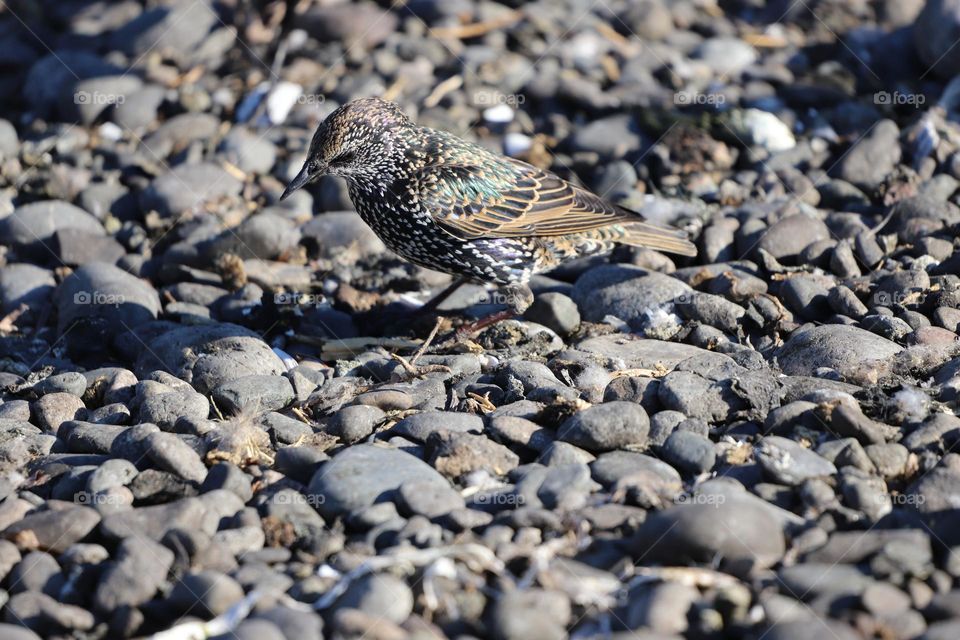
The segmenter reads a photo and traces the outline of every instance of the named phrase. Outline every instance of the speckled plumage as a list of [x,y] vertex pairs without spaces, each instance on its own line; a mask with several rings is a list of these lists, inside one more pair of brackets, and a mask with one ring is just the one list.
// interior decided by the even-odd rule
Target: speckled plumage
[[530,276],[578,257],[609,251],[619,242],[694,256],[695,249],[680,232],[647,224],[639,214],[607,202],[593,194],[529,164],[496,154],[444,131],[416,126],[396,105],[373,97],[350,102],[336,110],[321,124],[313,138],[304,167],[285,194],[328,173],[345,177],[357,212],[391,250],[415,264],[479,282],[509,285],[526,283]]

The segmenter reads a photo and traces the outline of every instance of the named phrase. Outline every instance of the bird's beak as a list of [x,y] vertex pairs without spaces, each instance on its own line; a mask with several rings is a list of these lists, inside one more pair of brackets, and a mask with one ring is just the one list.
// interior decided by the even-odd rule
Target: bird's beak
[[292,181],[288,184],[280,197],[281,202],[294,192],[311,182],[317,177],[325,173],[325,167],[315,173],[311,174],[308,169],[309,163],[305,163],[301,170]]

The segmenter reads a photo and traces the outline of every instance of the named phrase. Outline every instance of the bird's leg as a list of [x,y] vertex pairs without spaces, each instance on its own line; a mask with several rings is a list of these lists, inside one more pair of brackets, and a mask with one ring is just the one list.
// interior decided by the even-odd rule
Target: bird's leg
[[455,280],[443,290],[425,303],[416,312],[424,314],[433,312],[446,300],[462,286],[469,281],[465,278],[460,278]]
[[476,333],[485,328],[502,321],[521,315],[532,303],[534,299],[533,293],[525,283],[516,283],[501,287],[499,294],[504,297],[508,307],[505,309],[461,326],[454,333],[454,338],[463,338]]

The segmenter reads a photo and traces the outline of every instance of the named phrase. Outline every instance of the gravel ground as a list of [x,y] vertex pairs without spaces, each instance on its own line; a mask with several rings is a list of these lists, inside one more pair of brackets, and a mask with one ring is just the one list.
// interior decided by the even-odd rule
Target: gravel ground
[[[960,45],[960,1],[558,0],[415,0],[388,2],[150,0],[0,1],[0,639],[217,638],[272,640],[440,638],[556,639],[565,638],[825,640],[960,638],[960,343],[960,125]],[[315,124],[342,102],[370,94],[395,99],[416,119],[555,171],[655,220],[687,229],[701,253],[693,260],[626,248],[533,279],[536,301],[521,321],[506,321],[449,348],[417,350],[435,327],[442,332],[499,308],[496,291],[465,286],[433,316],[415,310],[450,279],[397,260],[353,212],[344,184],[333,177],[277,202],[301,163]]]

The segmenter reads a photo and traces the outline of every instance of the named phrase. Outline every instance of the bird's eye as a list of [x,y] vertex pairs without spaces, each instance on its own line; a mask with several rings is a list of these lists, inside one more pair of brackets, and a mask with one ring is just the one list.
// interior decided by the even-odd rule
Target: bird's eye
[[311,160],[308,164],[308,169],[309,173],[313,173],[317,171],[319,167],[319,163],[315,160]]
[[333,161],[338,164],[348,164],[354,161],[356,157],[356,153],[353,151],[347,151],[337,156]]

